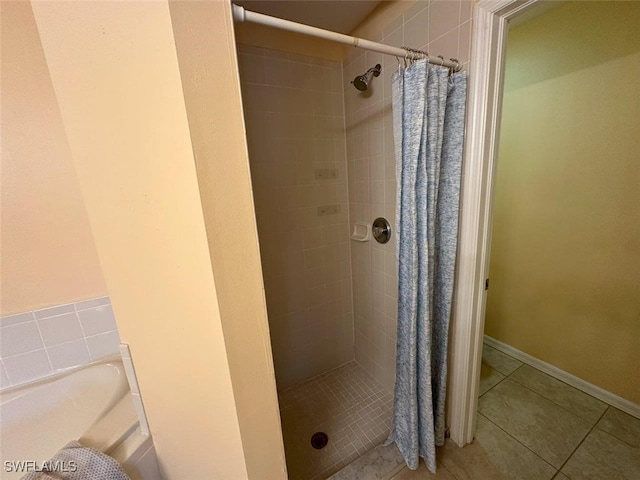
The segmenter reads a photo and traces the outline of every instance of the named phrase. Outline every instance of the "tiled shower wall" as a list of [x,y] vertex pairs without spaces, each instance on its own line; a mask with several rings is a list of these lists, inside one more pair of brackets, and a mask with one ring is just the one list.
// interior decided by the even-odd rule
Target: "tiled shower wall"
[[[395,227],[396,188],[391,98],[391,75],[398,67],[398,61],[393,57],[362,50],[354,50],[344,63],[345,84],[379,62],[382,66],[382,74],[371,81],[369,91],[360,93],[352,87],[345,90],[345,104],[350,210],[351,222],[372,222],[376,217],[383,216]],[[395,378],[395,362],[397,295],[396,237],[392,234],[392,241],[383,245],[374,242],[352,242],[352,260],[355,348],[355,359],[385,387],[392,390]],[[420,1],[398,18],[391,19],[383,29],[369,39],[396,46],[407,46],[424,50],[434,55],[457,58],[467,68],[470,46],[472,1]]]
[[346,152],[344,121],[342,64],[261,48],[239,45],[239,61],[253,188],[276,376],[279,390],[353,360],[353,333]]
[[52,374],[59,370],[83,364],[107,356],[118,353],[119,336],[108,296],[2,317],[0,321],[0,388],[16,385]]

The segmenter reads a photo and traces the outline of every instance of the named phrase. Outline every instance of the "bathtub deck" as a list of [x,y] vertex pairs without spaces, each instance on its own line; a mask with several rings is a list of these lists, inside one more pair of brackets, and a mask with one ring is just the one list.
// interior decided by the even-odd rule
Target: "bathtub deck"
[[[318,480],[325,479],[385,440],[389,432],[392,409],[392,394],[386,391],[354,361],[337,369],[310,379],[301,384],[282,391],[279,395],[289,480]],[[329,438],[329,444],[321,450],[314,449],[310,442],[311,436],[318,431],[325,432]]]

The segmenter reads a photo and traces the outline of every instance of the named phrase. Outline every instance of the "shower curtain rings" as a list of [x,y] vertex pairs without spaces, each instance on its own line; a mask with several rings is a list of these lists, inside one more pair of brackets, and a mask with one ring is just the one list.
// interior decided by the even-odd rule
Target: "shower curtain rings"
[[405,59],[404,57],[405,62],[405,66],[410,65],[416,60],[415,55],[416,50],[413,49],[405,46],[400,47],[405,50]]
[[453,66],[449,68],[449,74],[450,76],[459,71],[460,69],[460,64],[458,60],[459,59],[451,58],[450,59],[453,63],[454,61],[454,65]]
[[[428,52],[404,46],[400,47],[405,50],[404,62],[405,66],[413,64],[416,61],[422,59],[426,59],[428,63],[431,63],[435,65],[445,66],[445,60],[442,55],[433,58],[429,56]],[[451,60],[456,63],[453,67],[448,67],[452,73],[454,73],[460,70],[460,64],[458,60],[452,58]],[[436,58],[440,60],[440,62],[433,62],[434,58]],[[397,56],[398,64],[400,61]]]
[[414,62],[421,59],[425,59],[429,60],[429,56],[428,52],[412,48],[406,47],[401,47],[411,54],[410,55],[410,59],[413,63]]

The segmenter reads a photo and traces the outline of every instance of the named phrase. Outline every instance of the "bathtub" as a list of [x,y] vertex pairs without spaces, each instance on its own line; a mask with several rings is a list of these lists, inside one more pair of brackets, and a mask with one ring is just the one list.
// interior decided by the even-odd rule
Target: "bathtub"
[[34,461],[39,465],[50,458],[67,443],[72,440],[78,440],[85,445],[103,451],[116,459],[133,480],[154,480],[160,477],[151,437],[141,434],[135,409],[129,391],[129,386],[120,356],[115,356],[74,368],[49,377],[0,391],[0,479],[19,479],[26,471],[7,471],[19,469],[17,461]]

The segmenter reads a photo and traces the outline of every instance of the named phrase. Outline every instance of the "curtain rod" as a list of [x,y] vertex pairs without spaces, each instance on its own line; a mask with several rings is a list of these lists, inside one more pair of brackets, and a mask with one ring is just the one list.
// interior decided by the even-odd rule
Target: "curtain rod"
[[327,30],[279,18],[270,16],[247,10],[243,7],[232,3],[232,11],[234,20],[238,22],[251,22],[317,37],[388,55],[392,55],[399,58],[405,58],[413,60],[428,58],[430,63],[435,63],[449,68],[456,73],[462,67],[456,59],[445,60],[441,57],[431,57],[425,52],[413,49],[396,47]]

